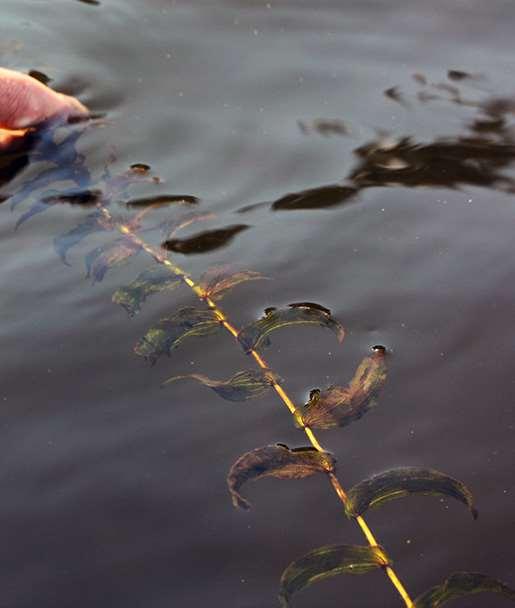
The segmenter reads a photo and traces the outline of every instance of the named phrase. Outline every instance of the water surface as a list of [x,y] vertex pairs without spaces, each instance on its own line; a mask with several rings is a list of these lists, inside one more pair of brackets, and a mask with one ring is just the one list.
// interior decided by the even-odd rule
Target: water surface
[[[224,246],[172,255],[196,279],[212,265],[229,264],[258,271],[274,279],[238,286],[222,303],[237,327],[252,321],[267,307],[311,300],[329,308],[348,330],[342,347],[330,332],[306,327],[277,332],[265,354],[294,399],[303,404],[311,388],[346,382],[374,343],[390,349],[390,377],[376,410],[347,428],[320,433],[321,442],[337,456],[341,480],[347,488],[368,475],[398,465],[431,466],[464,480],[474,492],[481,517],[474,523],[460,504],[428,497],[392,502],[367,518],[414,597],[458,569],[485,572],[515,586],[513,451],[515,386],[513,379],[515,272],[513,253],[515,157],[513,31],[515,11],[510,2],[434,2],[238,1],[104,0],[100,2],[2,0],[0,65],[23,71],[37,69],[52,78],[51,86],[76,96],[106,119],[82,132],[71,126],[60,138],[79,133],[75,145],[41,143],[44,160],[55,163],[43,188],[26,187],[42,168],[32,157],[10,182],[3,167],[0,214],[2,379],[0,507],[4,541],[0,547],[2,607],[146,608],[220,606],[255,608],[275,606],[280,574],[290,561],[321,544],[364,542],[357,528],[347,521],[325,478],[292,482],[265,480],[248,489],[253,511],[234,511],[224,479],[232,461],[248,450],[277,441],[300,446],[306,441],[273,393],[243,404],[229,404],[195,382],[159,388],[169,375],[197,372],[221,379],[252,365],[228,334],[194,340],[152,367],[133,353],[133,345],[157,319],[196,301],[186,287],[150,299],[133,319],[111,301],[112,293],[152,263],[143,253],[95,284],[85,278],[84,255],[113,237],[99,232],[68,252],[68,267],[59,259],[52,242],[93,211],[83,204],[56,204],[15,228],[17,222],[46,191],[101,187],[106,162],[114,175],[137,163],[147,163],[162,181],[136,184],[127,196],[137,199],[172,194],[199,198],[198,213],[214,215],[181,231],[181,239],[245,224]],[[381,572],[361,577],[336,578],[299,594],[294,606],[393,608],[401,603]],[[154,211],[156,223],[177,217],[187,209],[171,204]],[[507,600],[479,595],[462,605],[502,607]],[[122,200],[114,201],[110,210],[121,219],[130,215]],[[448,70],[464,71],[473,77],[449,78]],[[148,232],[148,240],[159,245],[159,233]],[[82,171],[70,182],[73,163]]]

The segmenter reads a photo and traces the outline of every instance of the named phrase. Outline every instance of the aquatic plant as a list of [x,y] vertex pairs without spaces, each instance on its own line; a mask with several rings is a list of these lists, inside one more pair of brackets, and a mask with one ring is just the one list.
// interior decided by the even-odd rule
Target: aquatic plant
[[[306,404],[297,406],[283,388],[280,376],[269,367],[261,352],[269,345],[269,335],[284,327],[313,326],[330,329],[340,344],[344,341],[345,329],[326,307],[310,302],[293,303],[286,308],[266,308],[263,317],[238,330],[219,305],[224,295],[241,282],[267,279],[257,271],[220,268],[209,269],[197,282],[170,257],[169,252],[209,251],[228,242],[247,226],[237,225],[202,233],[192,239],[177,238],[180,229],[209,217],[190,211],[198,201],[192,197],[174,195],[128,200],[128,188],[137,181],[159,182],[147,165],[135,164],[122,174],[113,176],[107,167],[99,182],[88,186],[87,190],[51,191],[39,195],[19,221],[18,225],[57,204],[76,204],[93,208],[91,213],[77,225],[54,240],[56,252],[64,263],[68,263],[67,252],[95,232],[110,232],[114,237],[103,246],[94,249],[85,256],[87,275],[93,283],[102,281],[107,273],[141,253],[151,256],[153,264],[127,285],[118,287],[111,299],[132,317],[140,313],[146,300],[154,294],[176,290],[182,283],[191,289],[202,305],[184,307],[157,321],[135,344],[133,351],[153,364],[181,346],[184,341],[227,331],[258,368],[233,371],[228,379],[213,379],[201,374],[174,376],[163,381],[168,386],[185,379],[198,381],[228,401],[244,401],[272,390],[291,413],[293,422],[307,437],[310,445],[292,448],[281,443],[259,447],[240,456],[228,472],[227,479],[229,494],[235,507],[249,510],[251,503],[241,494],[245,483],[267,477],[282,479],[301,479],[315,474],[325,475],[344,508],[345,515],[359,526],[368,545],[339,544],[319,547],[296,559],[284,571],[280,579],[279,598],[283,608],[288,607],[294,594],[311,585],[340,574],[363,574],[376,569],[382,569],[408,608],[437,608],[457,598],[489,591],[515,601],[515,592],[499,581],[484,574],[469,572],[454,573],[413,600],[394,569],[392,560],[373,534],[363,516],[368,509],[380,507],[385,502],[415,494],[451,497],[464,504],[475,520],[478,515],[471,492],[464,483],[447,474],[430,468],[404,467],[389,470],[365,479],[346,492],[338,478],[336,460],[320,443],[314,431],[346,426],[364,417],[376,404],[387,377],[388,351],[378,344],[361,363],[348,384],[313,389]],[[154,209],[171,204],[187,211],[150,229],[143,226],[143,218]],[[148,230],[160,230],[162,247],[151,245],[141,236]],[[117,218],[110,209],[113,202],[122,203],[128,215]],[[47,177],[41,176],[24,190],[26,199],[30,190],[48,182]],[[395,100],[399,93],[390,90],[389,97]],[[11,202],[14,206],[23,199],[15,196]],[[76,165],[81,169],[83,160],[78,156]],[[347,190],[335,193],[345,197]],[[280,208],[295,208],[284,203]]]

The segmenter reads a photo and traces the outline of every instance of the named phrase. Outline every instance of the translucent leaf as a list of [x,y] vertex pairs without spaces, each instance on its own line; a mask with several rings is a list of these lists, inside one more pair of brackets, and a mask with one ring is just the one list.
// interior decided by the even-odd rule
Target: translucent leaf
[[216,267],[207,271],[201,278],[200,285],[208,297],[216,301],[222,299],[226,293],[235,286],[246,281],[266,279],[268,278],[258,272],[247,270],[232,272],[226,267]]
[[245,509],[250,508],[250,503],[238,492],[245,482],[269,476],[284,479],[298,479],[310,476],[318,472],[328,473],[334,471],[335,461],[332,455],[326,452],[320,452],[311,447],[296,448],[292,449],[283,444],[267,446],[245,453],[232,465],[227,478],[227,482],[234,506]]
[[113,243],[98,247],[90,252],[85,258],[87,273],[87,277],[93,276],[93,282],[101,282],[109,269],[126,261],[141,250],[140,246],[127,239],[119,239]]
[[317,582],[342,574],[363,574],[375,569],[392,564],[382,548],[378,546],[331,545],[318,548],[306,554],[299,559],[292,562],[283,573],[281,579],[280,600],[283,608],[288,608],[290,599],[293,594]]
[[162,247],[166,250],[187,255],[192,254],[205,253],[225,246],[229,244],[237,234],[249,228],[247,225],[239,224],[218,229],[199,233],[188,238],[181,239],[177,238],[167,240],[162,243]]
[[407,496],[412,494],[425,495],[438,495],[451,497],[467,505],[475,520],[478,515],[473,503],[473,496],[466,486],[461,482],[437,470],[417,467],[404,467],[387,471],[364,480],[352,488],[348,493],[348,500],[345,506],[346,513],[350,517],[356,517],[362,514],[369,508],[375,508],[390,500]]
[[74,206],[79,206],[88,207],[95,206],[101,198],[101,192],[97,190],[92,190],[86,189],[84,190],[60,193],[54,190],[46,192],[34,202],[28,210],[19,217],[14,228],[18,229],[21,225],[34,216],[44,212],[56,205],[61,204],[68,204]]
[[191,307],[186,307],[181,309],[173,316],[161,319],[157,325],[149,329],[145,336],[134,346],[134,352],[154,364],[161,355],[170,355],[172,350],[176,348],[186,339],[190,337],[210,335],[216,333],[221,327],[220,321],[213,311],[208,309],[198,309]]
[[433,587],[418,597],[415,601],[415,608],[438,608],[444,604],[455,599],[480,593],[485,592],[495,593],[503,596],[515,602],[515,591],[508,587],[503,583],[484,574],[468,572],[459,572],[451,575],[441,584]]
[[154,267],[139,274],[137,278],[127,286],[120,288],[113,294],[112,301],[125,309],[131,318],[140,311],[142,303],[151,295],[159,292],[172,290],[181,284],[181,280],[170,272],[167,268],[161,267]]
[[375,347],[373,354],[362,361],[348,387],[333,385],[324,390],[317,389],[311,390],[309,402],[302,408],[297,409],[296,414],[297,421],[300,426],[306,425],[315,428],[326,429],[346,426],[352,422],[359,419],[375,405],[376,399],[386,379],[385,351],[383,347]]
[[225,381],[214,380],[202,374],[191,374],[171,377],[164,382],[163,385],[182,379],[194,379],[213,390],[224,399],[231,401],[244,401],[261,395],[268,390],[272,384],[279,381],[279,377],[274,373],[269,370],[250,371],[246,370],[237,372],[229,379]]
[[112,225],[101,212],[97,211],[90,214],[79,224],[69,231],[59,236],[54,239],[54,247],[61,260],[66,264],[68,264],[66,257],[69,250],[80,242],[89,235],[99,231],[112,229]]
[[305,302],[307,303],[292,304],[286,309],[269,308],[265,310],[265,315],[260,319],[249,325],[240,331],[238,338],[246,353],[256,349],[268,343],[268,336],[271,332],[286,326],[305,325],[314,325],[329,328],[335,333],[339,342],[343,341],[345,333],[341,324],[332,317],[329,310],[319,305]]

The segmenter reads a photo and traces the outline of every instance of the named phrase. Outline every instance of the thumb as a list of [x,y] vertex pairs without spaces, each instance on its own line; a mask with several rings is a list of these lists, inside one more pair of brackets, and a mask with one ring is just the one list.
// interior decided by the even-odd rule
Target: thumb
[[0,68],[0,129],[8,129],[15,130],[37,125],[49,119],[60,118],[64,120],[70,117],[87,116],[88,112],[87,108],[75,98],[56,92],[46,86],[37,80],[25,74],[4,68]]

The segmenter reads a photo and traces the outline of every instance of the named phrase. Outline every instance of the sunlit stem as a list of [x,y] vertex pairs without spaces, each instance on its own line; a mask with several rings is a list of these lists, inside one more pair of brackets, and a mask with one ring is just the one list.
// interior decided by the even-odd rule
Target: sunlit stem
[[[115,223],[117,229],[149,254],[157,262],[164,265],[190,287],[199,298],[206,303],[215,314],[223,326],[233,337],[237,338],[239,332],[229,321],[224,313],[217,305],[191,277],[181,268],[175,264],[159,250],[149,245],[134,233],[127,224]],[[391,566],[385,565],[384,569],[387,575],[408,608],[413,608],[414,604],[404,586]],[[292,414],[296,413],[297,408],[286,392],[278,383],[274,381],[272,387]],[[344,505],[348,502],[348,496],[334,473],[329,472],[328,477],[333,488],[338,497]],[[362,517],[358,516],[355,520],[366,538],[370,546],[375,547],[379,545],[368,525]],[[302,428],[314,448],[322,453],[326,451],[321,445],[310,427],[302,424]],[[270,369],[267,363],[257,351],[251,349],[250,354],[255,360],[259,367],[266,370]],[[106,218],[112,221],[112,217],[107,209],[102,208],[102,212]]]

